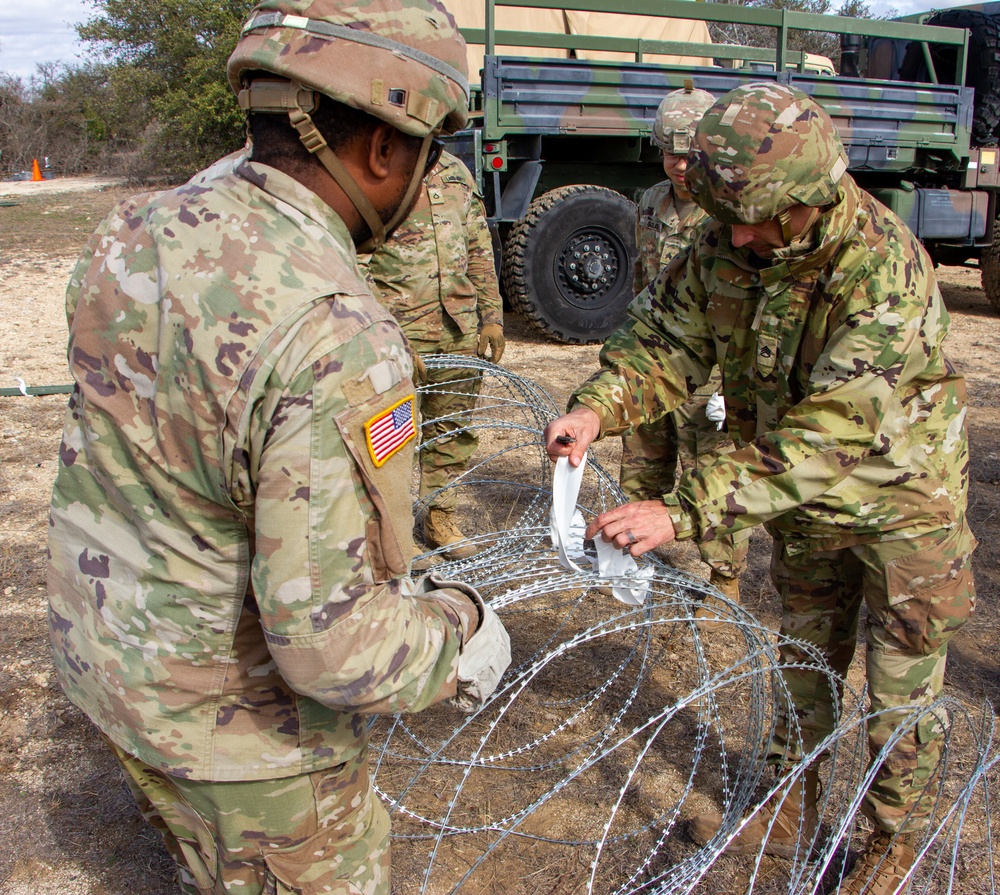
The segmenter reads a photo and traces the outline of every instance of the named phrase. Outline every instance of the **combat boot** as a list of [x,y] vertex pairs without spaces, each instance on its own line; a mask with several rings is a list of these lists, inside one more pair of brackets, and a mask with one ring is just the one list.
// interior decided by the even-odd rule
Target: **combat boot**
[[[765,805],[743,828],[725,849],[726,854],[739,855],[757,854],[763,848],[764,854],[793,858],[808,850],[818,826],[818,800],[819,778],[817,769],[807,769],[786,794],[779,789]],[[704,846],[715,836],[722,824],[722,817],[716,812],[710,812],[692,819],[689,826],[690,835],[697,844]]]
[[838,895],[905,895],[910,886],[907,876],[915,863],[914,834],[894,834],[877,828],[869,837],[864,851],[850,873],[836,890]]
[[[718,598],[713,595],[707,595],[700,605],[696,609],[694,613],[699,630],[713,630],[722,627],[725,623],[716,607],[720,605]],[[736,604],[740,603],[739,583],[738,578],[723,575],[713,569],[709,582],[718,589],[727,599]]]
[[435,548],[445,548],[444,555],[449,559],[454,560],[465,559],[475,555],[477,551],[475,546],[467,541],[466,537],[454,522],[453,512],[432,506],[427,512],[423,527],[423,537],[428,546]]

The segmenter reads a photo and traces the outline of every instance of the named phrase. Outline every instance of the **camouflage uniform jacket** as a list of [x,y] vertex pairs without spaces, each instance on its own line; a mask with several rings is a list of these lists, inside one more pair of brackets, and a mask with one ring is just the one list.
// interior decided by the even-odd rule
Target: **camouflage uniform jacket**
[[416,596],[407,569],[412,550],[409,488],[414,440],[412,359],[398,325],[368,292],[344,222],[312,192],[273,168],[245,162],[160,195],[135,197],[113,211],[90,242],[68,286],[69,358],[75,386],[67,415],[50,516],[50,627],[58,675],[69,697],[121,748],[175,776],[217,781],[277,778],[331,767],[358,754],[365,744],[365,713],[415,710],[455,694],[458,656],[472,603],[453,589]]
[[676,205],[672,182],[667,179],[647,189],[640,199],[636,221],[636,243],[638,251],[634,267],[633,294],[637,295],[654,280],[661,269],[672,259],[693,242],[697,228],[710,216],[697,206],[681,221]]
[[666,496],[679,537],[711,538],[767,521],[791,550],[830,549],[888,538],[908,537],[953,525],[964,514],[967,486],[966,387],[941,350],[949,320],[926,253],[903,223],[845,175],[836,203],[818,219],[810,251],[774,259],[771,267],[757,270],[748,250],[732,247],[729,227],[715,221],[701,231],[691,253],[672,264],[630,306],[631,318],[603,345],[602,369],[576,391],[569,405],[584,404],[600,415],[603,434],[613,434],[673,409],[706,378],[715,362],[721,367],[729,428],[738,448],[704,469],[684,473],[676,494]]
[[465,164],[445,151],[439,163],[427,177],[412,212],[378,251],[362,261],[374,294],[380,297],[410,339],[418,343],[440,343],[444,326],[451,324],[472,340],[482,325],[493,323],[502,324],[502,304],[495,271],[492,243],[481,198],[476,192],[474,181]]

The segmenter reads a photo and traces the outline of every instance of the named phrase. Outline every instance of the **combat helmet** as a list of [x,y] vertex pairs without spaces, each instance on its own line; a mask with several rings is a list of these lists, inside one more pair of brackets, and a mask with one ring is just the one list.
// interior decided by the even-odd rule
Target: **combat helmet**
[[[421,181],[433,136],[442,131],[453,132],[467,123],[469,95],[466,45],[451,15],[440,4],[426,0],[262,0],[251,13],[227,65],[228,81],[239,97],[241,107],[248,112],[286,113],[305,146],[316,156],[358,208],[373,233],[364,249],[370,251],[383,241],[385,232],[399,221],[384,222],[315,127],[309,113],[317,107],[316,92],[363,111],[423,141],[412,181],[397,217],[404,216]],[[249,79],[248,74],[262,72],[277,76]]]
[[847,157],[831,117],[817,102],[799,90],[775,83],[755,83],[742,86],[723,95],[703,116],[695,131],[684,181],[697,204],[716,219],[729,224],[757,224],[778,217],[788,239],[787,210],[797,204],[818,208],[835,202],[838,185],[847,168]]
[[706,91],[694,88],[692,82],[687,82],[684,88],[668,93],[658,106],[655,116],[651,138],[653,142],[665,152],[677,155],[686,155],[689,151],[696,126],[701,117],[715,102],[714,97]]

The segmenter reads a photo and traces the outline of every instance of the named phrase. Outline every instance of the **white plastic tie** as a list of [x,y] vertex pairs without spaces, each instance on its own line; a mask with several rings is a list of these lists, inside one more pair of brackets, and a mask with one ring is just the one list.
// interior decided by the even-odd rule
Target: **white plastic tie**
[[[584,571],[580,564],[589,560],[584,548],[585,519],[577,506],[577,501],[587,460],[585,455],[579,466],[572,468],[567,457],[561,457],[557,460],[553,478],[553,499],[550,515],[550,532],[553,545],[564,568],[580,572]],[[598,537],[595,541],[596,557],[590,560],[593,569],[600,577],[611,581],[613,594],[617,600],[627,605],[642,606],[649,589],[654,567],[645,563],[641,568],[629,553]]]

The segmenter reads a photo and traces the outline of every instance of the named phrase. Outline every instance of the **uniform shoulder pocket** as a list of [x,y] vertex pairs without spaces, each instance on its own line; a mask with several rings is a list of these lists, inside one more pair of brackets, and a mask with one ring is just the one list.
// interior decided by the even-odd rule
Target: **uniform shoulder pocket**
[[354,395],[350,406],[336,416],[336,423],[348,450],[355,462],[370,504],[366,528],[366,537],[370,561],[377,581],[407,575],[409,562],[413,555],[411,483],[414,451],[418,434],[417,401],[412,381],[402,380],[386,390],[361,400],[359,395]]

